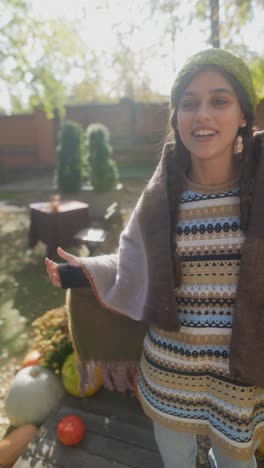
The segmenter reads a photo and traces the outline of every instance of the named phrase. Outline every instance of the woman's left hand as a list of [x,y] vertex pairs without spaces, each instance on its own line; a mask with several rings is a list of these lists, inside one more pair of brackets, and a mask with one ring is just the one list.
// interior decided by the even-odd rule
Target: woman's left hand
[[54,287],[60,287],[62,286],[58,269],[58,264],[48,258],[45,258],[45,263],[47,272],[50,280]]
[[[61,281],[59,273],[58,265],[59,264],[48,258],[45,258],[45,263],[47,272],[49,276],[51,283],[56,287],[62,287]],[[79,258],[71,254],[64,250],[60,247],[58,247],[57,252],[59,256],[72,266],[77,267],[81,266],[81,262]]]

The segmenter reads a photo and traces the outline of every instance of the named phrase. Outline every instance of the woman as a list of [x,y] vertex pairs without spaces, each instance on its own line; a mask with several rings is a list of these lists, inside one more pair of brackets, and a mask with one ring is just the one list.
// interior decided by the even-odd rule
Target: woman
[[[263,152],[264,139],[261,133],[254,135],[252,128],[256,103],[256,98],[249,69],[241,59],[221,49],[208,49],[190,58],[177,77],[171,92],[171,122],[175,142],[166,144],[159,164],[137,205],[126,228],[121,236],[118,255],[79,259],[59,249],[58,253],[71,265],[79,268],[100,302],[109,309],[148,323],[149,328],[144,341],[138,386],[140,399],[144,410],[153,420],[156,439],[166,468],[194,468],[196,459],[196,434],[207,434],[211,440],[212,448],[209,453],[211,466],[221,468],[256,468],[254,453],[258,440],[264,435],[264,379],[261,366],[264,356],[263,323],[264,287],[264,232],[262,187],[264,182]],[[47,270],[54,285],[61,285],[58,265],[46,259]]]

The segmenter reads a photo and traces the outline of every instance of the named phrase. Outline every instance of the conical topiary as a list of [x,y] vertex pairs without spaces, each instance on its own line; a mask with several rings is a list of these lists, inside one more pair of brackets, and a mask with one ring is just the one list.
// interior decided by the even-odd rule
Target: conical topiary
[[103,124],[91,124],[86,131],[86,138],[88,165],[88,174],[90,182],[95,191],[99,192],[103,192],[111,190],[118,184],[119,177],[115,161],[111,159],[112,153],[112,148],[109,142],[109,130]]
[[70,121],[66,121],[61,131],[57,153],[57,185],[59,190],[64,193],[71,192],[77,192],[81,190],[83,179],[83,135],[81,127],[77,123]]

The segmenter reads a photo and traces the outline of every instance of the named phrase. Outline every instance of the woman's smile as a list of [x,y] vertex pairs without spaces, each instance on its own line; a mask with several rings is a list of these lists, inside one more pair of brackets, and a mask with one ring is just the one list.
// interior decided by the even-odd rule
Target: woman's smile
[[196,142],[203,143],[207,143],[214,140],[218,133],[218,131],[214,129],[206,127],[197,127],[191,133],[193,138]]

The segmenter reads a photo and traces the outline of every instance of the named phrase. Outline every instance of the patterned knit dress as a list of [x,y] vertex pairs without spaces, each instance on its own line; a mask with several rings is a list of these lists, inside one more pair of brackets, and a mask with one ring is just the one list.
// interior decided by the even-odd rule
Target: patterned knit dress
[[240,208],[238,181],[231,181],[227,186],[206,187],[186,181],[186,188],[182,195],[176,237],[181,260],[183,280],[181,286],[175,290],[178,310],[181,321],[181,328],[179,332],[166,332],[152,326],[145,337],[138,386],[140,399],[144,410],[152,419],[173,430],[190,432],[207,435],[229,453],[232,457],[245,460],[253,455],[255,442],[264,436],[264,389],[245,384],[230,377],[229,368],[229,347],[232,328],[232,320],[239,273],[241,252],[244,239],[244,234],[240,228],[239,214]]

